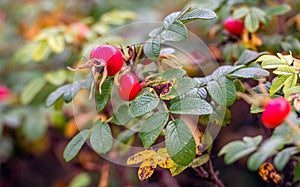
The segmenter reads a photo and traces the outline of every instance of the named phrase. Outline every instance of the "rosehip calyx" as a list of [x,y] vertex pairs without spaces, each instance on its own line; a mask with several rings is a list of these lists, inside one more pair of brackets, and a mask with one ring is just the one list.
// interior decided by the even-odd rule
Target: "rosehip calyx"
[[92,50],[90,54],[90,59],[96,59],[104,62],[107,69],[107,75],[109,76],[113,76],[118,73],[121,69],[123,65],[123,57],[121,52],[117,47],[110,45],[102,45],[94,48]]

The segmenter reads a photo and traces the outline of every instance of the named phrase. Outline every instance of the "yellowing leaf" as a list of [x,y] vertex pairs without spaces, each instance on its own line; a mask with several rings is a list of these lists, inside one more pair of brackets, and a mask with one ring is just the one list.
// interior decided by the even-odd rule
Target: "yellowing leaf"
[[174,166],[174,162],[170,157],[168,153],[166,148],[160,148],[159,150],[158,148],[157,155],[158,165],[162,168],[172,168]]
[[175,165],[169,169],[170,171],[172,176],[175,176],[179,174],[187,168],[189,166],[181,166],[175,163]]
[[129,165],[137,164],[144,161],[149,158],[153,156],[153,155],[157,153],[153,150],[144,150],[146,151],[142,151],[137,153],[133,155],[128,158],[127,163]]
[[144,160],[140,166],[138,172],[138,178],[142,181],[150,177],[151,177],[154,172],[154,171],[157,166],[157,162],[156,158],[149,158],[145,160]]

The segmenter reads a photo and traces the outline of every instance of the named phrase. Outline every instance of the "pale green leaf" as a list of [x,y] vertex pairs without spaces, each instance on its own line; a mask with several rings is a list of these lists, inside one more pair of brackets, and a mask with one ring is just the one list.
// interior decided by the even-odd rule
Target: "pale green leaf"
[[34,98],[42,89],[46,84],[46,82],[44,78],[42,77],[38,77],[38,78],[31,80],[24,89],[21,94],[21,100],[22,104],[26,105],[30,103]]
[[202,115],[211,114],[213,111],[212,106],[204,100],[199,98],[190,98],[186,97],[188,98],[184,98],[173,103],[170,107],[170,109],[171,113],[176,114],[185,114],[198,115]]
[[88,139],[90,132],[90,130],[88,129],[86,129],[80,132],[74,137],[72,139],[68,144],[64,151],[63,156],[65,160],[66,161],[68,162],[72,160],[78,153],[84,144],[87,139]]
[[102,123],[101,121],[98,121],[93,130],[91,134],[90,141],[93,150],[100,154],[104,154],[108,152],[111,149],[113,141],[112,133],[110,127],[106,122]]
[[258,18],[255,14],[251,13],[249,13],[245,18],[245,26],[246,28],[249,32],[253,33],[257,31],[259,27],[259,22]]

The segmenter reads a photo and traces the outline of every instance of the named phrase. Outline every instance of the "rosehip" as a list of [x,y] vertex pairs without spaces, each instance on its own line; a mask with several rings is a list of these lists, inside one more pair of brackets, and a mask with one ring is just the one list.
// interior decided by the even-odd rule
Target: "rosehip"
[[281,97],[275,99],[273,99],[267,102],[268,103],[264,106],[264,110],[261,117],[262,117],[262,121],[265,126],[269,128],[274,128],[282,124],[285,119],[289,114],[291,111],[291,107],[292,109],[290,102]]
[[0,101],[4,101],[7,100],[10,96],[11,95],[10,91],[6,86],[0,85]]
[[135,74],[129,73],[130,74],[126,74],[121,77],[119,83],[120,81],[120,86],[118,90],[118,93],[121,99],[126,101],[130,101],[134,99],[139,92],[141,91],[142,87],[142,86],[139,82],[137,77]]
[[237,35],[241,34],[243,31],[244,27],[244,23],[240,20],[235,20],[230,17],[225,20],[224,25],[225,29],[232,34]]
[[89,31],[89,30],[88,26],[84,24],[79,22],[74,22],[76,23],[72,23],[70,26],[70,27],[75,34],[78,40],[83,40],[87,35]]
[[90,59],[96,59],[104,61],[107,69],[107,74],[108,76],[112,76],[119,72],[121,69],[123,65],[123,59],[121,51],[116,47],[115,46],[107,45],[101,45],[103,46],[98,46],[92,49],[92,50],[90,54]]

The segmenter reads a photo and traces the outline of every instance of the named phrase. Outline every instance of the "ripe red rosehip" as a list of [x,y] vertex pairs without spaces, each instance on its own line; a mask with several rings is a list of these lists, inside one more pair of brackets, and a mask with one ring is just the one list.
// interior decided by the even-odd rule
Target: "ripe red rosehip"
[[274,128],[278,126],[283,123],[283,122],[289,114],[291,111],[291,107],[292,109],[290,102],[289,102],[285,99],[281,97],[278,98],[274,99],[273,99],[267,102],[268,103],[264,106],[264,110],[261,117],[264,125],[269,128]]
[[122,100],[129,101],[133,100],[136,96],[141,90],[142,89],[142,85],[140,84],[136,75],[131,73],[127,74],[126,74],[121,77],[119,82],[120,84],[120,88],[119,86],[118,93],[119,95]]
[[103,46],[98,46],[92,49],[91,53],[90,54],[90,59],[96,59],[104,61],[106,65],[107,71],[107,75],[109,76],[113,76],[120,71],[123,65],[123,59],[121,51],[116,47],[111,45],[101,45]]
[[240,20],[235,20],[230,17],[225,20],[224,25],[225,29],[232,34],[237,35],[241,34],[243,31],[244,27],[244,23]]

